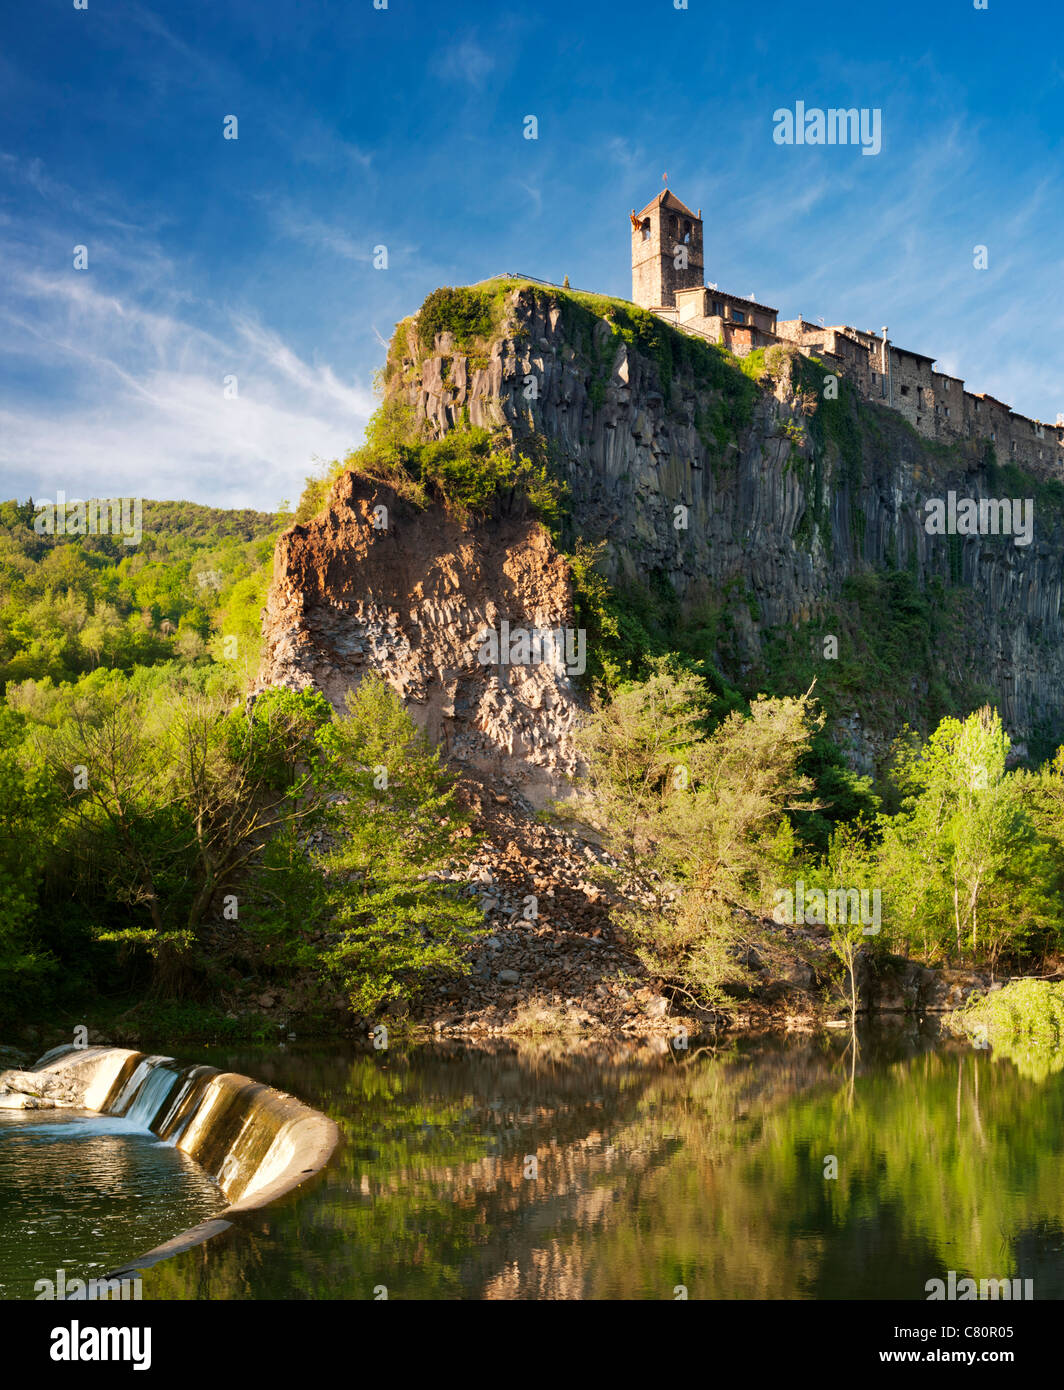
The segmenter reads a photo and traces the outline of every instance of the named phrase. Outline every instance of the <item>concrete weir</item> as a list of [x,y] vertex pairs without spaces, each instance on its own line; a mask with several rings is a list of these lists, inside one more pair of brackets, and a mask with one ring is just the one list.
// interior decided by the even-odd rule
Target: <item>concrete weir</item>
[[136,1271],[203,1242],[232,1225],[231,1218],[263,1207],[303,1184],[323,1169],[341,1140],[335,1122],[287,1094],[244,1076],[203,1065],[182,1065],[171,1058],[119,1048],[63,1046],[46,1053],[32,1068],[33,1072],[60,1073],[82,1091],[84,1108],[137,1121],[190,1157],[216,1179],[229,1204],[219,1215],[181,1234],[132,1261],[116,1274]]

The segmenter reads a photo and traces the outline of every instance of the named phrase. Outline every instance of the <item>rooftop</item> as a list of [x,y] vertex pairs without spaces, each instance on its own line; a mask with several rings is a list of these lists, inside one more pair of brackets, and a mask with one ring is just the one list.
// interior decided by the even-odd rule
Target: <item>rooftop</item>
[[665,189],[653,199],[636,215],[640,218],[656,206],[665,207],[697,220],[699,216],[674,195],[670,189]]

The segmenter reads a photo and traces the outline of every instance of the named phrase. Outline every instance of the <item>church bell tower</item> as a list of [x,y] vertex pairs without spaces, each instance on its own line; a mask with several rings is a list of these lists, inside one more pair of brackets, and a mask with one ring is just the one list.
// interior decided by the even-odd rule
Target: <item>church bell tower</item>
[[665,189],[640,212],[630,214],[632,229],[632,300],[644,309],[675,307],[675,292],[680,289],[699,288],[704,284],[703,225],[700,211],[696,214],[679,200],[669,189]]

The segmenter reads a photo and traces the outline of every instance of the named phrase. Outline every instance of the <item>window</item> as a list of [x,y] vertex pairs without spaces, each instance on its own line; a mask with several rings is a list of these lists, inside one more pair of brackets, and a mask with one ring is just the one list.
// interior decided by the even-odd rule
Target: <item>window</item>
[[712,315],[724,318],[724,307],[722,302],[718,300],[714,300],[712,303]]
[[683,240],[685,244],[690,244],[692,233],[692,224],[686,220],[683,225]]
[[909,391],[909,386],[903,384],[900,388],[900,394],[904,396],[908,395]]
[[651,233],[650,222],[649,218],[645,218],[642,223],[642,240],[645,242],[650,240]]
[[745,312],[733,308],[731,311],[731,317],[732,321],[738,324],[746,324],[746,316]]
[[917,390],[917,400],[918,408],[922,408],[924,404],[923,393],[923,388],[919,386],[915,389]]

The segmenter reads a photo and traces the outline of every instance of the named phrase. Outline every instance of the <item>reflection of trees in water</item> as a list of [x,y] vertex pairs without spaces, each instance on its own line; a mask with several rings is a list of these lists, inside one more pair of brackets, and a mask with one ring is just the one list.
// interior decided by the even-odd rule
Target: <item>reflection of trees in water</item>
[[[464,1053],[445,1050],[317,1062],[313,1085],[282,1074],[275,1079],[326,1105],[348,1140],[330,1174],[314,1191],[247,1222],[237,1234],[148,1273],[146,1297],[369,1297],[383,1283],[393,1298],[670,1298],[679,1283],[695,1297],[891,1296],[923,1298],[923,1281],[951,1267],[983,1278],[1013,1273],[1013,1242],[1036,1240],[1036,1224],[1064,1219],[1060,1145],[1061,1098],[976,1054],[929,1053],[885,1066],[866,1048],[850,1087],[851,1059],[839,1044],[792,1042],[749,1052],[663,1057],[646,1048]],[[839,1157],[838,1180],[824,1178],[824,1157]],[[538,1179],[524,1176],[529,1154],[538,1160]]]
[[[1042,1278],[1035,1297],[1061,1297],[1064,1287],[1058,1253],[1055,1270],[1047,1254],[1064,1218],[1064,1143],[1061,1124],[1064,1095],[1059,1087],[1042,1088],[979,1053],[951,1052],[926,1055],[857,1076],[852,1101],[847,1084],[814,1088],[787,1105],[766,1106],[759,1114],[757,1143],[714,1172],[711,1205],[691,1190],[690,1151],[685,1150],[685,1171],[672,1168],[638,1193],[643,1222],[609,1232],[595,1250],[590,1296],[638,1296],[643,1268],[681,1262],[690,1274],[692,1297],[890,1297],[924,1299],[926,1280],[952,1268],[975,1277],[1032,1277],[1035,1260]],[[824,1179],[824,1157],[838,1157],[838,1179]]]

